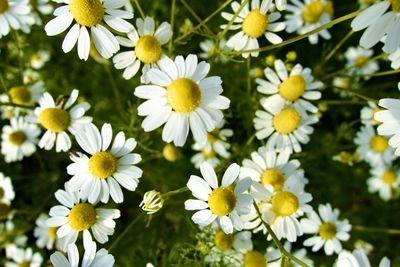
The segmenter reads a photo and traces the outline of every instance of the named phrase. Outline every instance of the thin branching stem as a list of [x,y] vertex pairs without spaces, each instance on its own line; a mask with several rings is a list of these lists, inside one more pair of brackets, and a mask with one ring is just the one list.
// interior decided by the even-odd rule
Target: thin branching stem
[[[174,30],[175,18],[176,0],[172,0],[171,8],[171,12],[170,17],[171,17],[170,22],[171,28],[173,33],[175,32]],[[172,35],[171,39],[169,43],[168,50],[170,55],[172,54],[173,48],[173,35]]]
[[129,232],[132,228],[144,215],[144,213],[140,213],[135,219],[134,218],[131,222],[125,229],[117,238],[110,246],[108,249],[109,252],[111,252],[121,240],[125,235],[129,233]]
[[240,13],[242,9],[246,6],[249,1],[250,0],[246,0],[242,2],[242,3],[231,19],[228,23],[223,31],[221,32],[220,33],[218,37],[220,41],[225,35],[232,25]]
[[135,5],[138,10],[140,14],[143,19],[145,18],[145,15],[141,6],[138,0],[133,0],[135,4]]

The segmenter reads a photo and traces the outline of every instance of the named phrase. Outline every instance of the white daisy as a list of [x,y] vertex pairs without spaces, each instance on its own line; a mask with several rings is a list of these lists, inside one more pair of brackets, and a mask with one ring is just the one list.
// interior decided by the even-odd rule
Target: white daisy
[[71,244],[68,246],[67,253],[68,259],[61,253],[57,251],[50,256],[50,260],[54,267],[79,267],[77,266],[86,267],[111,267],[114,265],[115,261],[114,257],[104,248],[97,251],[97,246],[95,242],[92,241],[87,243],[84,247],[85,251],[82,260],[81,264],[79,266],[79,252],[77,247],[75,244]]
[[5,157],[5,161],[8,162],[20,161],[25,157],[31,156],[36,150],[36,146],[38,142],[38,137],[40,133],[40,129],[37,125],[26,122],[23,117],[15,117],[10,120],[10,125],[6,125],[3,127],[1,147],[1,152]]
[[[286,266],[295,267],[299,267],[301,266],[287,258],[286,259],[283,264],[282,261],[282,254],[280,250],[275,247],[269,247],[267,248],[267,252],[266,256],[269,261],[268,263],[268,267],[277,267]],[[309,266],[309,267],[313,267],[314,265],[313,261],[307,257],[307,250],[303,248],[294,251],[290,242],[285,242],[283,245],[286,251],[287,251],[295,257],[301,260]]]
[[358,131],[356,137],[354,141],[358,146],[356,150],[360,157],[372,166],[375,166],[385,164],[391,164],[395,157],[393,148],[390,147],[387,138],[381,135],[377,135],[373,126],[368,125],[360,127],[362,128]]
[[86,202],[79,197],[77,193],[73,193],[68,190],[57,190],[55,194],[56,199],[62,204],[51,208],[49,213],[50,217],[47,221],[47,227],[56,227],[58,228],[56,233],[58,238],[61,238],[60,243],[60,248],[65,251],[68,245],[75,243],[80,233],[83,232],[83,237],[84,243],[92,240],[90,229],[96,241],[102,244],[106,243],[108,240],[108,236],[114,234],[115,223],[114,219],[120,218],[120,211],[117,209],[105,209],[97,208],[92,204]]
[[36,226],[34,230],[34,235],[36,239],[36,245],[40,248],[45,248],[48,250],[52,250],[57,238],[57,233],[56,235],[57,228],[55,227],[48,227],[46,222],[49,217],[47,214],[40,214],[40,215],[36,220]]
[[44,66],[46,62],[50,60],[50,52],[45,50],[40,50],[32,55],[31,58],[30,63],[33,69],[40,69]]
[[[338,256],[337,262],[334,265],[334,267],[371,267],[371,265],[368,259],[364,250],[360,249],[356,249],[351,253],[347,251],[342,251]],[[379,264],[379,267],[390,267],[390,261],[387,257],[383,257]]]
[[218,180],[215,171],[208,163],[204,162],[200,167],[203,178],[193,175],[191,175],[187,185],[196,199],[192,199],[185,201],[185,210],[198,210],[192,217],[193,222],[202,227],[210,224],[217,219],[221,228],[226,234],[230,234],[235,230],[239,231],[243,228],[243,224],[239,216],[243,214],[249,213],[252,202],[252,197],[246,192],[251,183],[249,178],[238,181],[237,180],[239,174],[240,168],[237,164],[232,164],[228,167],[223,176],[221,186],[218,186]]
[[219,51],[226,52],[230,51],[230,48],[226,46],[226,41],[225,39],[221,39],[218,44],[218,47],[214,40],[208,39],[205,40],[199,43],[200,48],[203,52],[199,52],[199,57],[205,59],[215,58],[215,62],[219,62],[226,63],[229,59],[222,53]]
[[257,89],[259,92],[271,96],[261,99],[262,106],[281,106],[284,104],[288,104],[292,103],[296,108],[314,113],[318,112],[318,108],[309,102],[309,100],[317,100],[321,98],[321,93],[319,90],[323,85],[320,81],[315,81],[311,73],[311,69],[307,68],[303,68],[300,64],[296,64],[289,73],[284,63],[280,60],[275,60],[274,64],[275,68],[275,71],[268,67],[263,71],[267,80],[257,78],[256,83],[258,84]]
[[193,134],[195,141],[205,145],[207,138],[207,132],[211,132],[220,123],[223,118],[221,110],[229,108],[230,100],[220,95],[223,90],[221,85],[222,81],[220,77],[216,76],[206,77],[210,69],[210,65],[203,61],[198,64],[197,55],[188,55],[185,60],[182,56],[177,56],[174,61],[167,57],[163,58],[157,62],[160,69],[152,68],[147,73],[150,84],[136,87],[134,94],[140,98],[146,99],[146,101],[138,107],[138,115],[147,117],[142,122],[143,129],[147,132],[154,130],[165,123],[162,134],[162,138],[165,142],[169,142],[173,141],[176,146],[182,146],[185,144],[190,128]]
[[393,53],[400,45],[400,40],[398,37],[398,29],[400,26],[400,2],[397,0],[385,0],[374,4],[363,11],[352,21],[351,26],[354,32],[366,29],[363,34],[360,40],[360,45],[366,48],[370,48],[377,44],[379,41],[383,40],[384,44],[384,50],[388,53]]
[[389,54],[388,57],[388,58],[391,62],[391,67],[394,69],[399,69],[400,67],[400,47],[398,48],[394,51],[395,52]]
[[355,155],[345,151],[341,151],[340,153],[332,157],[333,160],[340,162],[349,166],[353,166],[354,162],[356,159]]
[[0,38],[7,35],[10,31],[10,29],[19,30],[21,29],[23,32],[28,33],[30,30],[29,26],[35,21],[32,21],[33,17],[31,15],[31,8],[29,0],[0,0]]
[[[373,61],[369,60],[373,55],[374,51],[370,49],[366,49],[362,47],[349,47],[345,53],[346,63],[346,67],[352,66],[347,72],[350,74],[369,74],[374,73],[379,70],[379,66],[377,61]],[[368,75],[365,79],[369,79]]]
[[200,147],[202,146],[196,146],[195,147],[196,143],[192,148],[197,151],[201,151],[192,156],[190,160],[193,165],[198,169],[203,162],[207,162],[209,164],[214,168],[218,166],[219,165],[221,161],[218,157],[217,153],[211,148],[210,150],[205,150],[207,149]]
[[293,106],[286,106],[282,103],[280,106],[276,105],[272,106],[266,106],[265,103],[261,103],[263,107],[267,111],[261,110],[256,110],[256,117],[253,121],[256,129],[256,137],[261,140],[268,138],[267,141],[266,147],[271,150],[275,150],[279,152],[285,151],[288,153],[299,152],[301,151],[301,147],[300,143],[304,144],[308,143],[310,139],[309,136],[313,131],[311,125],[318,122],[318,117],[315,115],[307,115],[304,111]]
[[74,135],[85,125],[89,124],[92,120],[92,117],[84,116],[85,112],[90,108],[90,104],[83,102],[77,105],[73,105],[77,100],[79,93],[78,89],[74,89],[69,97],[64,100],[55,102],[53,98],[49,93],[45,92],[38,102],[39,102],[39,107],[35,108],[34,112],[31,116],[27,116],[27,120],[30,122],[40,124],[46,131],[39,142],[39,147],[49,151],[54,147],[54,143],[56,143],[56,150],[57,152],[70,150],[71,144],[71,140],[67,133],[67,131]]
[[4,176],[4,175],[1,171],[0,174],[0,203],[3,203],[7,205],[10,205],[11,201],[15,198],[15,194],[14,190],[10,177]]
[[[273,12],[274,8],[272,1],[266,0],[262,0],[260,5],[260,0],[250,0],[239,13],[234,22],[230,27],[229,30],[236,30],[240,29],[240,31],[227,40],[227,46],[237,51],[255,49],[259,48],[258,38],[264,35],[269,42],[273,44],[281,43],[283,39],[273,32],[279,32],[284,30],[285,26],[285,22],[277,22],[282,15],[278,12]],[[223,12],[221,14],[223,18],[229,21],[233,18],[234,14]],[[240,6],[240,2],[232,2],[231,6],[234,13],[236,13]],[[250,55],[256,58],[259,54],[258,50],[257,52],[246,53],[242,53],[242,56],[246,58]],[[223,30],[228,26],[225,24],[220,26]]]
[[[44,28],[48,36],[52,36],[57,35],[67,30],[74,21],[76,22],[68,32],[62,44],[62,48],[65,53],[69,53],[78,42],[78,55],[81,60],[88,60],[91,42],[92,40],[97,50],[104,58],[108,59],[120,49],[119,43],[113,33],[101,24],[104,22],[115,31],[123,33],[127,33],[133,29],[133,26],[124,19],[133,19],[133,13],[125,10],[119,9],[126,4],[127,0],[60,0],[56,2],[67,4],[57,8],[54,12],[55,18],[48,22]],[[90,37],[89,33],[87,28],[90,28]]]
[[400,170],[389,166],[376,166],[371,169],[371,177],[367,181],[368,191],[372,193],[378,192],[380,197],[384,200],[387,201],[396,197],[399,195],[400,179]]
[[343,250],[340,241],[347,241],[350,237],[349,232],[352,228],[347,219],[341,220],[338,219],[340,211],[337,209],[333,209],[329,203],[325,205],[319,205],[318,209],[319,215],[314,211],[307,213],[307,218],[303,218],[300,223],[305,234],[313,234],[315,235],[305,240],[303,244],[305,246],[312,247],[313,252],[319,251],[323,247],[326,255],[331,255],[334,253],[339,253]]
[[369,101],[368,104],[368,106],[362,108],[361,113],[361,120],[363,124],[368,125],[377,125],[381,123],[374,118],[374,117],[376,113],[384,109],[378,107],[378,105],[374,102]]
[[17,235],[17,229],[14,224],[12,220],[14,218],[10,218],[4,222],[0,223],[0,232],[2,233],[2,237],[7,237],[2,240],[4,242],[3,245],[5,249],[5,255],[7,258],[11,258],[15,253],[16,250],[21,247],[25,247],[28,239],[28,237],[24,235]]
[[[292,3],[294,4],[288,4],[286,10],[291,13],[285,16],[287,26],[285,30],[289,33],[296,32],[301,35],[311,31],[325,24],[330,22],[333,16],[333,5],[332,1],[324,0],[293,0]],[[309,36],[308,39],[311,44],[317,44],[320,35],[324,40],[329,40],[331,36],[327,29],[323,30]]]
[[5,263],[5,267],[39,267],[42,265],[43,259],[39,252],[33,252],[31,248],[21,249],[23,248],[17,248],[19,249],[15,249],[10,257],[13,261],[14,262],[9,261]]
[[133,165],[141,161],[141,155],[132,152],[137,144],[134,138],[125,139],[125,135],[122,131],[117,133],[113,142],[112,141],[113,136],[112,129],[110,124],[102,124],[101,133],[95,125],[90,124],[79,132],[76,136],[77,143],[87,154],[78,152],[71,155],[72,162],[67,168],[68,173],[73,177],[67,182],[73,192],[79,192],[81,199],[87,199],[91,204],[100,201],[107,204],[110,196],[117,203],[123,203],[123,195],[121,186],[130,191],[134,191],[138,185],[139,179],[142,175],[142,170]]
[[135,76],[143,62],[144,65],[142,71],[142,75],[141,79],[142,83],[147,83],[149,79],[146,79],[146,72],[151,68],[157,67],[157,63],[163,55],[162,50],[162,45],[168,43],[172,36],[172,30],[170,24],[166,22],[164,22],[156,28],[154,19],[150,17],[146,17],[145,19],[138,18],[136,21],[137,31],[134,27],[127,35],[129,39],[121,37],[116,37],[122,46],[133,48],[133,50],[126,51],[116,54],[113,58],[113,62],[116,69],[125,69],[123,73],[123,77],[128,80]]

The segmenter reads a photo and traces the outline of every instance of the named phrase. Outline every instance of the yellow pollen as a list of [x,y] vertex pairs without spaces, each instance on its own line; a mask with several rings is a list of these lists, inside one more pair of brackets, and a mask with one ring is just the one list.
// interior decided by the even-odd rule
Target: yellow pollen
[[302,75],[293,75],[289,77],[289,78],[282,82],[282,83],[279,87],[279,92],[282,97],[287,100],[291,101],[295,101],[302,96],[306,88],[306,82],[303,77]]
[[6,12],[8,10],[9,6],[8,0],[0,0],[0,14],[2,14]]
[[18,267],[30,267],[31,266],[31,262],[29,261],[24,261],[20,263],[19,262]]
[[372,137],[369,143],[371,149],[377,153],[383,153],[388,147],[388,142],[386,138],[382,136],[376,135]]
[[56,133],[61,132],[65,130],[69,127],[70,123],[70,117],[69,113],[65,110],[60,108],[45,108],[39,115],[39,121],[42,126],[48,130],[49,130]]
[[389,0],[392,6],[393,11],[400,13],[400,0]]
[[267,265],[267,261],[264,255],[257,251],[249,251],[245,254],[244,261],[244,267],[266,267]]
[[224,251],[232,249],[233,244],[234,240],[234,236],[231,234],[226,234],[221,230],[220,230],[215,234],[214,238],[214,242],[217,247],[221,250]]
[[201,93],[200,88],[196,82],[191,79],[187,78],[179,78],[171,82],[167,89],[167,98],[168,102],[176,112],[180,112],[187,113],[191,112],[197,108],[200,104],[201,100]]
[[81,204],[76,204],[71,210],[68,216],[68,221],[71,228],[77,231],[81,231],[89,229],[91,226],[95,224],[97,217],[97,215],[94,206],[88,203],[79,203]]
[[118,162],[115,156],[108,152],[101,151],[103,152],[98,152],[91,156],[88,163],[89,170],[93,176],[94,176],[99,179],[104,179],[110,177],[117,169]]
[[365,67],[365,66],[367,62],[367,57],[363,55],[358,56],[355,60],[355,65],[360,68]]
[[258,38],[264,34],[267,28],[268,24],[268,15],[266,14],[262,14],[259,9],[255,9],[249,12],[249,13],[244,20],[242,24],[242,29],[244,33],[253,38]]
[[169,144],[165,145],[162,152],[165,159],[171,162],[173,162],[180,158],[180,156],[181,154],[179,149],[173,145],[172,144]]
[[207,159],[215,158],[216,156],[216,152],[212,149],[211,149],[208,151],[204,149],[202,149],[201,152],[204,158]]
[[284,109],[274,116],[273,121],[273,126],[278,133],[282,134],[286,134],[291,133],[297,128],[301,121],[301,117],[300,115],[295,109],[291,108],[287,108],[285,109]]
[[211,211],[215,214],[219,216],[223,216],[227,215],[234,210],[234,209],[236,205],[236,197],[234,193],[230,189],[222,187],[219,187],[211,192],[208,198],[208,203]]
[[303,20],[309,23],[314,23],[318,22],[325,11],[325,7],[323,3],[319,0],[317,0],[308,4],[304,7],[302,13]]
[[383,182],[390,185],[396,182],[397,178],[396,173],[392,170],[385,170],[382,176],[382,178]]
[[48,230],[48,235],[49,237],[54,239],[57,238],[57,234],[56,233],[58,229],[58,227],[49,227]]
[[275,191],[276,190],[281,190],[285,182],[285,177],[283,173],[280,170],[276,169],[268,169],[264,171],[261,177],[261,181],[263,185],[272,185]]
[[143,35],[137,42],[135,48],[135,54],[139,60],[147,64],[155,63],[155,62],[159,60],[161,56],[161,45],[159,41],[154,36],[150,35]]
[[298,199],[293,193],[284,191],[280,192],[273,196],[271,201],[272,205],[272,209],[278,217],[279,216],[289,216],[293,214],[298,210],[299,206],[299,201]]
[[104,14],[104,8],[101,0],[69,0],[69,6],[70,10],[73,17],[77,23],[83,26],[91,27],[99,24],[103,20]]
[[8,137],[8,139],[10,142],[11,143],[18,146],[25,142],[26,138],[26,136],[24,132],[22,131],[13,131]]
[[31,100],[31,94],[29,90],[26,87],[22,86],[15,86],[17,87],[12,87],[8,92],[10,96],[12,102],[16,104],[23,105],[29,103]]
[[383,110],[383,109],[376,107],[378,108],[373,109],[372,114],[372,123],[376,125],[382,123],[378,121],[375,119],[375,114],[378,112]]
[[337,232],[337,228],[336,228],[335,224],[334,224],[330,222],[325,222],[321,224],[319,228],[319,235],[320,235],[322,239],[326,240],[330,240],[334,238],[335,237]]
[[0,202],[0,220],[7,218],[8,215],[11,209],[11,207],[10,206]]

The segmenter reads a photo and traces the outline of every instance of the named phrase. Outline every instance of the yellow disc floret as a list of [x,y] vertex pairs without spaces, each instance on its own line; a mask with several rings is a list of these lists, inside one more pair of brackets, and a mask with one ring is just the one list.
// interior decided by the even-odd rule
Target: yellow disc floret
[[395,171],[388,169],[390,170],[385,170],[382,176],[382,178],[383,182],[390,185],[396,182],[397,178],[397,176],[395,172]]
[[392,9],[396,12],[400,13],[400,0],[390,0],[391,6],[392,4]]
[[217,247],[221,250],[224,251],[232,249],[233,244],[234,240],[234,236],[231,234],[226,234],[221,230],[220,230],[215,234],[214,238],[214,242]]
[[304,7],[302,13],[303,20],[309,23],[315,23],[319,21],[322,15],[325,11],[325,7],[323,3],[319,0],[315,1],[314,1],[308,4]]
[[299,201],[297,197],[297,196],[290,192],[284,191],[283,192],[279,192],[275,195],[272,198],[271,203],[272,205],[272,209],[277,216],[289,216],[293,214],[298,210],[299,206]]
[[273,121],[273,126],[278,133],[283,134],[288,134],[293,132],[299,125],[301,121],[301,117],[300,115],[295,109],[291,108],[287,108],[285,109],[284,109],[274,116]]
[[370,140],[369,144],[372,150],[376,152],[377,153],[383,153],[388,147],[388,142],[386,138],[382,136],[376,135],[370,139]]
[[20,145],[24,143],[27,137],[26,138],[26,134],[22,131],[17,130],[19,131],[15,131],[9,134],[8,138],[9,142],[15,145]]
[[283,186],[285,181],[285,177],[283,173],[280,170],[276,169],[268,169],[263,172],[261,177],[261,181],[263,185],[272,185],[274,188],[274,190],[278,190],[282,189]]
[[180,156],[181,154],[179,149],[173,145],[172,144],[168,144],[166,145],[165,145],[162,152],[165,159],[172,162],[176,161]]
[[336,236],[337,230],[336,225],[331,222],[325,222],[321,224],[319,228],[319,234],[322,238],[326,240],[330,240],[334,238]]
[[96,211],[93,205],[92,205],[88,203],[82,203],[75,205],[71,210],[68,216],[68,221],[71,228],[77,231],[81,231],[89,229],[91,226],[95,224],[97,217]]
[[49,237],[54,239],[57,238],[57,233],[56,235],[58,228],[59,227],[49,227],[47,233],[48,231],[48,235]]
[[69,127],[70,123],[70,117],[69,113],[65,110],[60,108],[45,108],[39,115],[39,121],[42,126],[48,130],[49,130],[56,133],[61,132],[65,130]]
[[23,105],[29,103],[31,100],[31,94],[29,90],[26,87],[22,86],[15,86],[17,87],[13,87],[8,91],[11,101],[16,104]]
[[253,38],[258,38],[264,34],[267,28],[268,24],[268,15],[266,14],[262,14],[259,9],[255,9],[249,12],[249,13],[244,20],[242,24],[242,29],[244,33]]
[[302,75],[293,75],[284,81],[282,83],[279,87],[279,92],[282,97],[287,100],[291,101],[295,101],[302,96],[306,88],[306,82]]
[[147,64],[149,64],[154,63],[160,59],[161,55],[161,45],[159,41],[154,36],[150,35],[143,35],[137,42],[135,46],[135,54],[139,60]]
[[264,255],[257,251],[249,251],[245,254],[244,261],[244,267],[266,267],[267,265],[267,261]]
[[372,123],[376,125],[382,123],[378,121],[375,119],[375,114],[378,112],[384,110],[378,107],[376,109],[375,107],[372,111]]
[[99,24],[103,20],[104,16],[104,8],[101,0],[70,0],[69,3],[70,12],[77,23],[83,26],[91,27]]
[[9,4],[8,0],[0,0],[0,14],[2,14],[6,12],[9,8]]
[[205,159],[211,159],[216,157],[216,153],[213,149],[207,150],[203,148],[201,151],[202,154]]
[[223,216],[227,215],[233,211],[236,205],[236,201],[237,201],[235,194],[230,189],[222,187],[219,187],[211,192],[208,198],[208,203],[211,211],[215,214],[219,216]]
[[189,113],[196,109],[200,105],[201,99],[201,93],[200,88],[196,82],[191,79],[187,78],[179,78],[171,82],[167,89],[167,98],[168,102],[174,110],[174,111],[178,112]]
[[111,152],[107,152],[101,151],[103,152],[98,152],[91,156],[88,163],[89,170],[93,176],[100,179],[104,179],[110,177],[117,170],[118,162],[118,161],[115,156],[110,153]]
[[365,67],[365,66],[367,62],[367,57],[363,55],[358,56],[355,60],[355,65],[360,68]]
[[31,266],[31,262],[29,261],[24,261],[20,263],[19,262],[18,267],[30,267]]

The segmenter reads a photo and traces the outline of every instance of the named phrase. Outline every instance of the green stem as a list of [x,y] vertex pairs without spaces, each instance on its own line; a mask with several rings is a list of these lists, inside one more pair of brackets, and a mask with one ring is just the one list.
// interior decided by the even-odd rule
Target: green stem
[[354,33],[351,29],[348,34],[338,43],[324,59],[320,66],[321,69],[336,53],[342,46],[352,35]]
[[[174,33],[175,14],[176,2],[176,0],[172,0],[171,11],[171,18],[170,23],[172,31]],[[172,54],[173,46],[173,34],[172,36],[170,40],[168,50],[170,55]]]
[[175,195],[189,191],[189,187],[188,189],[186,186],[172,191],[170,191],[166,193],[161,195],[162,198],[165,199],[171,196]]
[[9,102],[0,102],[0,106],[8,106],[22,108],[28,109],[32,109],[36,108],[34,106],[24,105],[17,104]]
[[227,32],[234,22],[234,21],[238,16],[241,11],[246,5],[249,1],[250,0],[244,0],[229,22],[228,23],[225,28],[219,35],[219,40],[221,40]]
[[338,87],[332,87],[342,91],[348,92],[352,94],[357,97],[366,101],[375,102],[373,103],[378,103],[378,100],[375,99],[361,94],[355,91],[348,89],[346,89]]
[[388,229],[384,228],[368,227],[357,225],[353,225],[352,229],[356,231],[363,232],[371,232],[384,233],[394,235],[400,235],[400,229]]
[[117,238],[110,246],[108,249],[109,252],[111,252],[121,240],[126,234],[128,234],[131,229],[144,215],[144,213],[141,213],[133,220],[131,222],[125,229]]
[[365,74],[360,74],[346,75],[344,76],[351,77],[374,77],[385,76],[400,73],[400,69],[396,69],[396,70],[385,71],[381,72]]
[[3,89],[6,95],[9,95],[7,87],[3,78],[2,74],[0,72],[0,82]]
[[140,14],[143,19],[145,18],[145,15],[142,8],[141,7],[139,2],[137,1],[139,0],[134,0],[134,2],[136,6],[136,7],[138,10]]
[[118,103],[117,104],[117,109],[119,110],[120,114],[124,114],[125,112],[122,107],[121,103],[123,103],[122,100],[121,96],[118,89],[117,85],[111,72],[109,66],[103,64],[103,66],[106,72],[111,86],[113,90],[113,92]]
[[251,63],[251,59],[250,54],[248,58],[247,57],[246,66],[246,72],[247,78],[246,76],[247,88],[248,92],[251,93],[251,80],[250,73]]
[[204,26],[205,29],[212,35],[214,35],[213,31],[205,24],[203,22],[199,16],[197,16],[196,12],[190,7],[185,0],[181,0],[182,3],[185,7],[198,22],[200,26],[201,25]]

